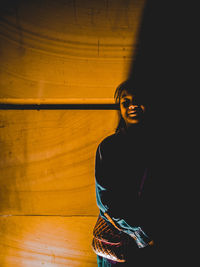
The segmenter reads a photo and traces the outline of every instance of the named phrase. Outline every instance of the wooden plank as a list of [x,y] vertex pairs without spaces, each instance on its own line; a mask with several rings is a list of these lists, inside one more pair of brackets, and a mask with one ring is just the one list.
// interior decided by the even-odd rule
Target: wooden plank
[[0,110],[0,144],[1,148],[0,159],[0,214],[46,214],[69,215],[97,215],[95,192],[94,166],[95,160],[95,153],[99,142],[107,135],[113,133],[117,122],[117,111],[113,110],[43,110],[39,111],[35,110]]
[[11,5],[10,2],[3,1],[0,5],[1,12],[0,17],[0,50],[1,54],[0,69],[0,97],[5,98],[36,98],[40,99],[45,98],[112,98],[116,86],[126,78],[135,48],[137,34],[140,20],[145,0],[135,1],[123,1],[119,0],[105,1],[66,1],[68,2],[48,0],[43,2],[31,1],[28,2],[23,0]]
[[92,267],[97,266],[96,261],[96,256],[93,251],[91,246],[92,236],[92,231],[97,217],[83,217],[31,216],[12,216],[10,217],[0,217],[0,266],[5,267],[22,267],[57,266],[55,267],[63,266],[72,267],[76,266],[85,267]]

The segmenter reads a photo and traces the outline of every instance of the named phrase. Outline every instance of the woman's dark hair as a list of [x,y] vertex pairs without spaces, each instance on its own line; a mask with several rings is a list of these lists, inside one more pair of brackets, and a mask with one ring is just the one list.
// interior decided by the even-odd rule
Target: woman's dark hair
[[[114,95],[115,102],[118,106],[119,110],[120,111],[120,106],[119,108],[120,102],[120,98],[124,90],[128,93],[136,96],[140,103],[144,104],[146,102],[144,98],[144,96],[142,96],[142,88],[140,88],[139,84],[138,86],[134,80],[129,79],[127,80],[126,80],[120,84],[119,85],[116,89]],[[119,111],[119,119],[118,126],[117,126],[115,131],[116,133],[122,130],[126,130],[126,125],[124,120],[121,115],[121,111],[120,113]]]
[[116,104],[119,104],[120,102],[120,98],[123,91],[125,90],[129,93],[133,95],[137,94],[138,95],[136,84],[135,85],[133,80],[126,80],[120,84],[119,85],[116,89],[114,95],[115,100]]

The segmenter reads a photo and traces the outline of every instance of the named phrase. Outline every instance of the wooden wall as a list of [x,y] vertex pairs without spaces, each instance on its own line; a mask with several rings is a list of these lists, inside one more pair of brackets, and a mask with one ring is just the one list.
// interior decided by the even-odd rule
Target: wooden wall
[[91,248],[92,230],[98,214],[95,197],[94,162],[97,145],[104,137],[114,132],[118,119],[116,110],[96,109],[73,109],[29,110],[24,105],[45,103],[58,104],[85,104],[89,103],[104,104],[113,103],[113,95],[116,86],[125,79],[134,53],[137,33],[144,4],[143,0],[122,1],[118,0],[81,1],[70,0],[24,1],[1,1],[0,11],[0,104],[21,104],[17,109],[0,109],[0,267],[75,266],[85,267],[96,266],[96,257]]
[[112,110],[43,110],[39,111],[35,110],[5,110],[0,112],[1,124],[1,189],[0,210],[1,214],[24,215],[65,215],[69,216],[74,215],[92,216],[97,214],[95,199],[94,184],[94,170],[95,154],[98,143],[105,136],[112,133],[116,122],[117,117],[116,111]]

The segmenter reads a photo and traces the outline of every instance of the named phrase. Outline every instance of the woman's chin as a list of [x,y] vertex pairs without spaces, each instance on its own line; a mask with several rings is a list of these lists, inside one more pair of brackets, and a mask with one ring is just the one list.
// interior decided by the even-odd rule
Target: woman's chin
[[139,123],[141,121],[139,119],[135,118],[133,119],[129,120],[131,119],[127,120],[127,124],[126,122],[127,126],[129,126],[134,125]]

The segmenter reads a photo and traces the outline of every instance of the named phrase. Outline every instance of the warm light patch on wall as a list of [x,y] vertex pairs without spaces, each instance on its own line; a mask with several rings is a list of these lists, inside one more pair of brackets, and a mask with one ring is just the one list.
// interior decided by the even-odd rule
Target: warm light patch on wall
[[1,4],[0,25],[0,44],[1,50],[0,73],[0,97],[7,98],[65,98],[81,98],[86,97],[101,98],[112,97],[116,86],[126,78],[135,50],[138,30],[145,0],[141,0],[123,1],[119,0],[99,1],[94,0],[76,1],[55,1],[51,0],[45,1],[23,1],[5,1]]
[[[50,266],[57,266],[55,267],[64,266],[94,266],[96,260],[93,254],[91,254],[91,241],[90,236],[92,236],[92,227],[95,223],[96,217],[83,217],[37,216],[9,216],[0,220],[0,227],[6,224],[6,231],[0,233],[1,240],[0,249],[0,262],[1,266],[29,267]],[[2,254],[8,265],[3,265],[1,261],[2,259]],[[87,227],[91,224],[91,228]]]

